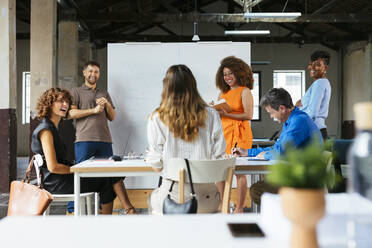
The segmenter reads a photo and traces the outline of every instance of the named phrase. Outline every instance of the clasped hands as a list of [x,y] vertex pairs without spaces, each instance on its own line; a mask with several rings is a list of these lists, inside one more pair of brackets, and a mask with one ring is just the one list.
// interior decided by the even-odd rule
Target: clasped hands
[[106,98],[102,97],[101,97],[97,99],[96,100],[96,104],[97,104],[95,108],[95,113],[99,113],[103,112],[106,105],[106,104],[110,104],[109,103]]

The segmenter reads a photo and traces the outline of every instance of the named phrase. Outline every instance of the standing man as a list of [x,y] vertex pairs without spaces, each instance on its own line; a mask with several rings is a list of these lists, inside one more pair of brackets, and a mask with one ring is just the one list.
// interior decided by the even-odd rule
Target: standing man
[[[70,111],[69,112],[69,117],[76,120],[75,160],[75,162],[79,163],[88,159],[93,156],[98,157],[109,157],[113,155],[111,134],[108,125],[107,120],[112,121],[115,119],[115,110],[109,93],[103,90],[98,89],[96,84],[100,75],[100,66],[97,62],[89,61],[84,65],[83,72],[85,82],[82,86],[71,90],[71,94],[73,99]],[[128,214],[134,214],[135,210],[129,200],[125,190],[126,204],[123,206]]]

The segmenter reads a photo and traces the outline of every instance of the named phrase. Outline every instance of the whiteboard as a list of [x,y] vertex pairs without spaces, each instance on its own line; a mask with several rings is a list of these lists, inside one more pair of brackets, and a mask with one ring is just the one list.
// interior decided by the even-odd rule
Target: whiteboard
[[186,43],[118,43],[108,44],[108,90],[115,106],[116,115],[116,119],[109,124],[113,140],[113,146],[114,154],[121,155],[125,155],[129,152],[134,152],[137,154],[144,154],[147,146],[147,118],[160,104],[162,88],[162,81],[168,68],[172,65],[177,64],[185,64],[190,68],[196,79],[198,89],[203,99],[208,103],[212,100],[216,100],[219,93],[215,85],[215,75],[222,59],[228,56],[233,55],[242,59],[249,64],[251,60],[249,42],[208,42]]

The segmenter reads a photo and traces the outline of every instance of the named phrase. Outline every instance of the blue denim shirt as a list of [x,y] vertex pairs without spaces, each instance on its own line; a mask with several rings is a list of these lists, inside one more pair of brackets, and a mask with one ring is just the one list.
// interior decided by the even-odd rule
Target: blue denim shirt
[[319,142],[324,143],[320,132],[318,128],[308,115],[303,111],[295,107],[288,118],[286,122],[283,123],[282,131],[280,136],[276,143],[272,146],[264,148],[258,148],[248,149],[248,156],[253,157],[264,151],[265,151],[264,156],[265,159],[272,159],[279,155],[283,154],[285,151],[285,147],[287,143],[291,144],[295,147],[301,148],[307,145],[313,136],[317,137]]

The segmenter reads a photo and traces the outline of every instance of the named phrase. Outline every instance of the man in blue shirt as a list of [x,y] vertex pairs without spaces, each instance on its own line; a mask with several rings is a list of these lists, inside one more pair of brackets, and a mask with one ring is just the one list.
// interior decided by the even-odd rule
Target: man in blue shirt
[[[294,106],[290,94],[282,88],[273,88],[267,92],[260,102],[260,104],[271,115],[269,116],[283,125],[280,137],[274,145],[269,147],[248,149],[234,148],[232,152],[236,155],[241,156],[258,157],[268,159],[272,159],[279,155],[284,154],[286,145],[291,145],[295,147],[301,148],[307,145],[311,141],[313,137],[318,139],[319,142],[323,143],[322,136],[318,128],[309,116],[304,112],[295,107]],[[265,192],[277,193],[277,188],[271,186],[263,182],[259,182],[252,185],[250,190],[251,198],[258,204],[260,204],[261,195]]]
[[321,142],[323,140],[320,132],[316,125],[306,113],[293,106],[292,100],[290,94],[282,88],[272,88],[262,99],[260,104],[271,115],[269,116],[283,125],[280,137],[274,145],[269,147],[263,148],[244,149],[238,148],[233,149],[233,154],[240,156],[259,157],[267,159],[272,159],[276,156],[284,153],[286,145],[291,144],[292,146],[301,148],[307,145],[314,136]]

